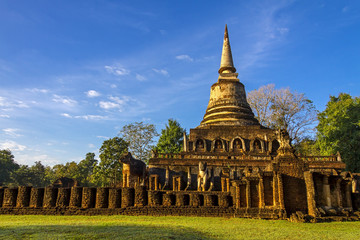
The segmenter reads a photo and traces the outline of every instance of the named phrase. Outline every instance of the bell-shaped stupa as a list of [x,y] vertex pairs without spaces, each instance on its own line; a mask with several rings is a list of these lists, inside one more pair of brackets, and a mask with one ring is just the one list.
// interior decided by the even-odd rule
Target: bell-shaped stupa
[[244,86],[237,77],[238,75],[234,66],[230,45],[227,27],[225,25],[225,31],[218,81],[211,86],[210,98],[206,112],[202,121],[198,128],[209,126],[228,126],[230,125],[237,126],[260,125],[258,121],[255,117],[247,101]]

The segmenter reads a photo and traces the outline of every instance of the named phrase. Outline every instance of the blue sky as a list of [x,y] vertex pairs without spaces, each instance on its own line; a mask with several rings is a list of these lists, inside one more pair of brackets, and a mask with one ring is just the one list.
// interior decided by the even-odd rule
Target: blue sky
[[229,34],[235,66],[248,92],[273,82],[276,88],[288,87],[305,95],[314,102],[318,110],[323,110],[330,96],[343,92],[356,96],[360,96],[360,1],[143,1],[28,1],[1,0],[0,5],[0,149],[10,148],[18,163],[32,165],[36,160],[48,165],[82,160],[87,152],[97,152],[104,140],[117,135],[123,125],[137,121],[155,124],[159,132],[170,117],[178,120],[182,126],[188,130],[199,125],[207,106],[211,84],[217,81],[225,23],[228,24]]

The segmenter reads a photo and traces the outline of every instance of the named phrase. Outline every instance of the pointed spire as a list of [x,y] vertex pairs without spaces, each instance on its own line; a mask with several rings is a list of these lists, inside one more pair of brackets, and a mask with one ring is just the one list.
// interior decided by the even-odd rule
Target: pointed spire
[[223,47],[222,51],[221,62],[219,71],[220,75],[222,73],[235,73],[236,71],[235,67],[234,67],[232,55],[230,45],[228,34],[227,25],[225,25],[225,29]]

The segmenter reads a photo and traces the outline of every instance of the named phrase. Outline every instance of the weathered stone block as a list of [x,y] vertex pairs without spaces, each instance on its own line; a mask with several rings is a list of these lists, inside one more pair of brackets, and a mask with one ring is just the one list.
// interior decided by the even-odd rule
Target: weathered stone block
[[70,188],[58,188],[58,192],[56,204],[57,207],[65,207],[69,206],[70,198]]
[[146,187],[142,186],[138,186],[136,187],[135,188],[135,206],[137,207],[141,207],[147,205],[147,197],[148,199]]
[[16,205],[17,196],[18,192],[18,188],[5,188],[4,190],[4,194],[3,207],[15,207]]
[[18,186],[18,191],[16,207],[18,208],[27,207],[29,206],[30,198],[31,187],[21,186],[19,188]]
[[108,206],[108,202],[109,188],[108,188],[102,187],[104,188],[97,188],[96,191],[96,201],[95,208],[107,208]]
[[83,191],[82,187],[73,187],[71,188],[70,201],[69,206],[72,207],[81,207],[82,197],[82,191]]
[[198,193],[191,193],[190,196],[190,205],[194,207],[198,207],[201,206],[200,194]]
[[95,207],[96,189],[96,188],[83,187],[82,199],[82,203],[81,204],[82,208],[93,208]]
[[175,195],[170,193],[167,193],[163,195],[163,206],[170,206],[175,205]]
[[162,196],[161,192],[157,191],[149,191],[148,194],[148,202],[149,206],[160,206],[162,203]]
[[44,192],[44,188],[32,188],[31,191],[30,196],[30,200],[29,207],[34,208],[41,208],[43,206]]
[[110,188],[109,191],[109,203],[108,208],[120,208],[121,206],[121,188]]
[[121,206],[123,208],[134,206],[134,201],[135,193],[134,188],[122,188]]

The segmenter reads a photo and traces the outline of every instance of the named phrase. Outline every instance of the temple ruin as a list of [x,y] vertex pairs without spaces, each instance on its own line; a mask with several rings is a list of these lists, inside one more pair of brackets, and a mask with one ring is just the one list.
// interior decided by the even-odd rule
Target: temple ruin
[[122,188],[90,188],[77,186],[69,188],[37,188],[25,187],[0,189],[0,214],[109,214],[154,215],[215,216],[238,217],[251,217],[272,219],[301,218],[319,219],[335,216],[344,219],[359,219],[360,197],[357,180],[358,175],[345,171],[346,165],[341,160],[340,155],[332,156],[299,156],[295,154],[288,135],[285,131],[270,129],[261,125],[255,117],[247,101],[244,85],[239,80],[234,66],[227,28],[225,28],[224,39],[218,80],[211,86],[209,102],[201,124],[190,131],[189,137],[184,136],[183,151],[179,153],[160,153],[154,152],[147,168],[128,154],[120,161],[124,163]]

